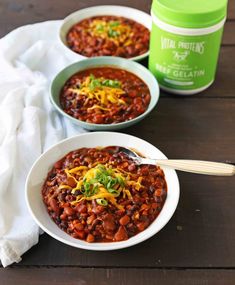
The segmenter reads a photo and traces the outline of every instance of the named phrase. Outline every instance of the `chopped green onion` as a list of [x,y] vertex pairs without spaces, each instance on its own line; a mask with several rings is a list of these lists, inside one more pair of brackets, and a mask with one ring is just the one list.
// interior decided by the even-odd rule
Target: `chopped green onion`
[[119,176],[115,177],[117,178],[117,180],[121,187],[124,187],[125,185],[125,183],[123,179]]
[[100,87],[101,85],[100,80],[95,78],[96,77],[92,74],[90,74],[90,80],[89,87],[92,91],[93,90],[97,87]]
[[85,180],[84,179],[83,184],[80,191],[81,191],[81,192],[84,196],[89,197],[97,193],[98,187],[98,185],[91,184],[89,180],[89,182]]
[[102,83],[103,87],[104,86],[115,88],[119,88],[121,87],[121,83],[117,80],[105,79]]
[[[117,80],[105,79],[100,78],[96,78],[93,74],[90,74],[89,79],[90,79],[89,86],[90,89],[93,90],[98,87],[106,86],[107,87],[116,88],[120,88],[121,86],[121,82]],[[106,172],[106,169],[105,170]]]
[[120,33],[119,32],[114,30],[111,28],[108,30],[108,36],[111,37],[116,37],[120,35]]
[[107,206],[108,204],[107,200],[106,200],[102,198],[98,198],[100,199],[96,199],[97,204],[101,205],[102,206]]
[[113,21],[109,23],[110,28],[111,27],[115,27],[120,25],[120,22],[118,21]]
[[98,180],[94,178],[90,179],[89,182],[90,184],[94,184],[98,183]]
[[102,24],[97,24],[96,26],[96,30],[99,31],[104,31],[104,25]]
[[111,188],[106,189],[109,190],[107,191],[113,195],[118,196],[119,196],[120,192],[118,190]]

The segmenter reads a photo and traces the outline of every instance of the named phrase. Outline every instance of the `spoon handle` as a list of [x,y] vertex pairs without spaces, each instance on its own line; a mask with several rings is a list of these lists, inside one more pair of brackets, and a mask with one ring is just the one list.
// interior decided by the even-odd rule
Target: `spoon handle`
[[154,160],[156,164],[160,166],[164,166],[173,168],[177,170],[195,173],[209,175],[226,176],[230,176],[235,175],[235,166],[231,165],[232,164],[213,162],[208,161],[190,160]]

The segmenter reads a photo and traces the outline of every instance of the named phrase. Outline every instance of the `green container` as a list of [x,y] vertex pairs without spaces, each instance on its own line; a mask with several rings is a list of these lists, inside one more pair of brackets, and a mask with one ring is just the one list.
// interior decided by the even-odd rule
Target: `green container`
[[194,94],[203,91],[213,83],[215,75],[224,23],[226,18],[227,4],[227,0],[154,0],[152,6],[151,13],[153,22],[152,27],[150,45],[149,69],[157,78],[161,88],[172,93],[187,95]]

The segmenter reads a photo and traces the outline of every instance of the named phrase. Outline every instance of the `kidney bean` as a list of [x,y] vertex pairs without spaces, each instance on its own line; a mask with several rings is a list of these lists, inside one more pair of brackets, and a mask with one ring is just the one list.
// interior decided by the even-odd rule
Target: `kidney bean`
[[125,209],[119,209],[114,213],[118,216],[122,216],[125,212]]
[[66,220],[67,219],[67,215],[64,213],[60,215],[60,219],[62,220]]
[[134,46],[130,46],[132,45],[128,46],[125,48],[126,52],[130,55],[131,54],[133,54],[134,50]]
[[136,224],[139,231],[143,231],[146,227],[146,223],[144,222],[140,222]]
[[152,203],[151,207],[154,209],[157,209],[158,205],[157,203]]
[[65,201],[66,193],[59,193],[58,198],[59,201],[61,202]]
[[56,183],[56,179],[55,179],[51,181],[47,181],[47,184],[46,182],[47,186],[54,186]]
[[87,223],[88,225],[92,224],[92,223],[96,218],[97,217],[93,214],[87,218]]
[[141,211],[148,210],[150,207],[150,205],[142,204],[140,210]]
[[95,241],[95,237],[91,234],[88,234],[86,240],[86,241],[90,243]]
[[89,45],[92,46],[96,46],[97,45],[97,41],[96,38],[90,38],[89,41]]
[[71,186],[73,189],[77,184],[73,178],[72,177],[68,177],[67,180],[67,185]]
[[115,220],[113,215],[109,214],[105,214],[107,215],[103,218],[103,226],[106,231],[114,231],[116,228]]
[[92,212],[94,212],[96,214],[100,214],[105,211],[105,207],[104,207],[100,205],[97,205],[93,206]]
[[113,235],[109,234],[106,234],[105,237],[107,240],[113,241]]
[[84,225],[81,223],[76,223],[74,226],[75,229],[79,231],[83,230],[84,229]]
[[89,46],[84,49],[85,55],[86,53],[89,57],[91,55],[93,51],[92,47],[89,47]]
[[128,239],[128,235],[124,226],[121,226],[117,229],[119,230],[115,233],[114,238],[116,241],[120,241]]
[[128,166],[128,171],[132,172],[133,171],[136,169],[136,165],[133,163]]
[[102,228],[100,226],[101,222],[102,222],[100,218],[96,218],[92,223],[91,228],[92,226],[92,229],[98,228]]
[[141,175],[146,176],[150,173],[149,172],[148,166],[142,166],[139,171]]
[[54,164],[54,168],[59,169],[61,169],[63,165],[63,159],[58,161]]
[[78,237],[80,239],[84,239],[85,237],[85,232],[84,231],[80,231],[74,230],[74,231],[76,235],[76,237]]
[[60,210],[57,202],[54,198],[52,198],[49,200],[49,204],[52,210],[57,214],[58,214]]
[[67,216],[71,216],[75,214],[75,210],[72,208],[67,206],[67,207],[64,208],[64,212]]
[[74,196],[72,195],[67,195],[65,198],[66,201],[71,202],[74,200]]
[[93,123],[98,124],[99,124],[103,123],[104,119],[102,114],[96,114],[98,115],[94,115],[92,119],[93,121]]
[[130,217],[126,215],[124,216],[121,218],[120,217],[119,223],[123,226],[127,225],[130,221]]
[[162,195],[162,189],[157,189],[156,191],[155,189],[154,195],[158,197],[161,197]]

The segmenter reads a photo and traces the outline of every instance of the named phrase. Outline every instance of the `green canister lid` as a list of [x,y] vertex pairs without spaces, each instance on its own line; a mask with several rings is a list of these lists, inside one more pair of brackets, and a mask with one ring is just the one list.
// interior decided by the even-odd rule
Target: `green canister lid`
[[204,28],[209,27],[215,25],[221,21],[226,17],[227,7],[227,0],[153,0],[152,9],[152,14],[160,20],[168,24],[179,27],[188,28]]

